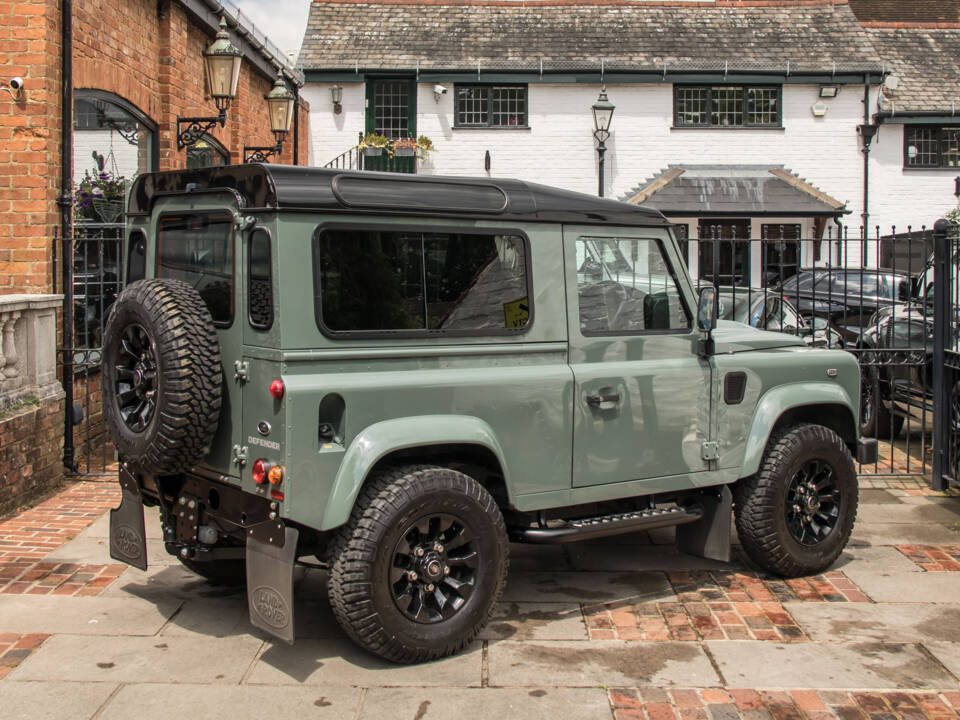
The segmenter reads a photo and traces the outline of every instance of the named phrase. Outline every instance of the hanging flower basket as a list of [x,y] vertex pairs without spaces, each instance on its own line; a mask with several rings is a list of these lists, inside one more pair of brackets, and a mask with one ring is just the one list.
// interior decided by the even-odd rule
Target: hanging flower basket
[[91,201],[94,209],[104,223],[115,223],[123,212],[123,201],[103,198],[93,197]]

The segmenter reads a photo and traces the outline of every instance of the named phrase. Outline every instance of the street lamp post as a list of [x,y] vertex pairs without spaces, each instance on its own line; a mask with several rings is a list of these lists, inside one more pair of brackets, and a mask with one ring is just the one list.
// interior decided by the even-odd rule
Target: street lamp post
[[609,137],[612,117],[615,107],[609,100],[606,93],[605,87],[602,87],[597,101],[593,104],[592,109],[594,120],[594,130],[593,134],[598,143],[597,149],[599,160],[599,184],[598,193],[599,197],[604,197],[604,157],[606,150],[606,141]]

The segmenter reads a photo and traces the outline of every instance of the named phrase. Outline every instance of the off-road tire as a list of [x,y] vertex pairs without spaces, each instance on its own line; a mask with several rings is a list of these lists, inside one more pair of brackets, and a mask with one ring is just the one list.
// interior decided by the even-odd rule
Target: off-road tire
[[872,366],[861,366],[863,389],[861,394],[860,431],[862,436],[868,438],[887,439],[898,436],[903,426],[905,420],[903,416],[892,413],[883,402],[878,392],[874,389],[877,383],[878,369]]
[[[361,647],[392,662],[407,664],[422,662],[454,654],[472,642],[488,621],[505,584],[508,566],[508,541],[503,518],[494,500],[484,487],[467,475],[444,467],[418,465],[400,467],[379,473],[362,488],[349,520],[338,532],[332,550],[328,592],[334,614],[342,628]],[[437,513],[453,515],[469,526],[475,538],[479,557],[473,594],[452,617],[429,624],[418,623],[404,615],[394,600],[388,575],[394,562],[394,549],[411,523]]]
[[[740,480],[734,488],[736,530],[743,548],[751,560],[767,571],[783,577],[799,577],[823,572],[836,560],[849,540],[857,513],[858,485],[852,457],[842,439],[833,431],[820,425],[802,424],[778,431],[769,441],[758,472],[753,476]],[[830,465],[835,475],[840,497],[837,523],[828,535],[812,546],[802,544],[793,537],[788,526],[788,491],[794,478],[810,460],[820,460]]]
[[[117,447],[120,457],[136,471],[152,474],[170,474],[184,471],[198,463],[208,451],[217,428],[221,409],[222,375],[220,346],[210,312],[196,290],[186,283],[171,279],[147,279],[132,283],[122,291],[111,308],[104,334],[102,374],[103,412],[110,435]],[[125,421],[118,402],[118,364],[127,360],[122,345],[123,333],[132,326],[142,329],[148,338],[155,368],[155,407],[149,420],[141,430],[133,430]]]
[[232,559],[205,561],[191,560],[177,557],[184,567],[203,578],[213,585],[232,587],[243,587],[246,582],[245,559]]

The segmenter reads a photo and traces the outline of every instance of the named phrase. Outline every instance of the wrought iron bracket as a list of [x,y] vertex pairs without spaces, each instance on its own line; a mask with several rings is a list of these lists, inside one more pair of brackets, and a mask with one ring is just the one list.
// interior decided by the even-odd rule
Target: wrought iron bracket
[[221,109],[218,116],[208,117],[177,117],[177,142],[178,150],[182,150],[200,140],[204,134],[210,133],[218,124],[221,128],[226,124],[226,109]]
[[282,141],[274,146],[244,146],[243,154],[244,156],[244,163],[269,163],[269,158],[275,155],[279,156],[282,152]]

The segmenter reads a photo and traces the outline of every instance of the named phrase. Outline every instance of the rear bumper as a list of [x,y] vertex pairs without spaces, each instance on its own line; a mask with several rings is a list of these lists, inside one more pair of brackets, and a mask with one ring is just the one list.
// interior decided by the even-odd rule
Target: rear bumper
[[859,438],[857,442],[857,459],[860,464],[872,464],[877,462],[878,458],[878,445],[876,439]]

